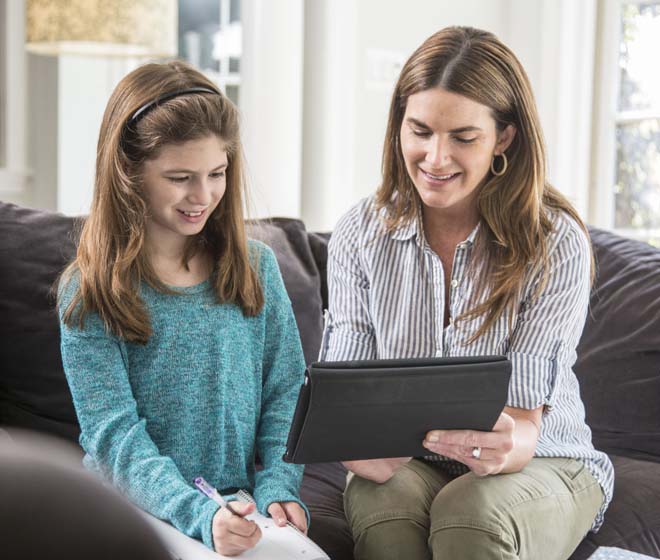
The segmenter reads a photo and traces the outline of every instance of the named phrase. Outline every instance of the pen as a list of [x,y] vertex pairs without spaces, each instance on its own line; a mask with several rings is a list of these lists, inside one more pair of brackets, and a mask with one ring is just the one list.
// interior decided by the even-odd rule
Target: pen
[[214,501],[222,507],[224,507],[234,515],[240,517],[244,517],[239,513],[233,509],[229,502],[223,499],[223,498],[216,489],[207,482],[202,476],[193,479],[193,484],[205,495]]

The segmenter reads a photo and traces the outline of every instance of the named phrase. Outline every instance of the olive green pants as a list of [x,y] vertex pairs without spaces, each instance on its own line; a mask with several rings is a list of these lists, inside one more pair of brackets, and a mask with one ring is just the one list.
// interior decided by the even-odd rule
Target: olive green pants
[[535,458],[519,473],[480,477],[470,473],[453,479],[438,467],[416,459],[398,469],[388,482],[380,484],[355,476],[350,479],[344,495],[344,508],[354,536],[356,560],[420,560],[424,559],[445,560],[564,560],[568,558],[589,530],[603,502],[603,493],[595,478],[579,461],[563,458]]

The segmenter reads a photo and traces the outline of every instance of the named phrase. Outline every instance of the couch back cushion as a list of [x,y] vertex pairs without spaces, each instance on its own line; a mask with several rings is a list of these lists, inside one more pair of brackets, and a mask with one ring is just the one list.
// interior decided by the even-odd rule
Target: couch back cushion
[[258,221],[248,228],[249,236],[263,241],[274,250],[287,292],[290,298],[301,338],[305,359],[308,364],[316,360],[319,352],[323,328],[322,319],[323,304],[322,297],[322,282],[319,267],[315,259],[315,244],[316,236],[307,232],[301,220],[286,218],[273,218]]
[[48,212],[38,211],[0,202],[0,369],[0,423],[34,429],[72,439],[77,439],[78,429],[75,413],[62,368],[59,345],[59,330],[52,287],[58,276],[75,252],[74,231],[75,219]]
[[[16,426],[49,433],[74,441],[78,438],[79,428],[61,363],[59,330],[53,286],[62,270],[75,254],[76,219],[49,212],[23,208],[0,201],[0,425]],[[282,272],[284,282],[292,302],[307,362],[315,360],[319,350],[322,326],[322,289],[320,272],[314,257],[322,249],[316,236],[307,233],[301,220],[276,219],[258,222],[252,233],[273,248]]]
[[594,446],[609,453],[660,462],[660,250],[645,243],[624,238],[592,227],[590,231],[597,265],[597,276],[591,298],[590,311],[578,349],[578,359],[575,365],[586,409],[587,421],[593,431]]

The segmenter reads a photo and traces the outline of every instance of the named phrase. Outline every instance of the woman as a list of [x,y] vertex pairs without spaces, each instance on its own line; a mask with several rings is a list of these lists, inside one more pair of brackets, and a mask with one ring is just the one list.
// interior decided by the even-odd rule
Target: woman
[[[261,535],[255,523],[241,518],[255,507],[234,503],[237,516],[196,491],[191,481],[200,475],[221,491],[242,488],[253,492],[258,509],[284,524],[289,521],[306,531],[307,515],[298,493],[303,468],[282,462],[286,438],[305,365],[293,313],[273,253],[264,245],[246,238],[242,211],[243,185],[238,110],[206,77],[181,62],[141,66],[119,82],[107,105],[99,136],[94,200],[84,226],[76,258],[66,270],[60,286],[61,347],[64,367],[81,428],[80,443],[86,452],[85,465],[102,473],[142,508],[225,555],[235,555],[256,545]],[[264,467],[257,473],[254,458],[258,452]]]
[[330,306],[321,358],[329,360],[506,354],[513,364],[507,404],[491,432],[430,430],[423,442],[430,456],[346,462],[351,473],[345,494],[345,510],[354,535],[356,558],[459,558],[464,559],[567,558],[588,531],[598,529],[612,492],[613,469],[606,455],[594,450],[572,365],[588,307],[592,259],[586,228],[568,201],[547,183],[542,135],[529,81],[514,54],[491,33],[469,28],[446,28],[427,39],[405,63],[393,94],[383,155],[383,181],[377,192],[351,209],[336,226],[329,247]]

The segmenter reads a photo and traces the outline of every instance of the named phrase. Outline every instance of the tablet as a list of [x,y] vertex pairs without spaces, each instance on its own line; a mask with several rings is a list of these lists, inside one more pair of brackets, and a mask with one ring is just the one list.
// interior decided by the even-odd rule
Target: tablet
[[307,369],[304,383],[301,388],[288,438],[284,461],[292,463],[309,463],[414,456],[434,455],[422,445],[426,432],[435,429],[465,429],[490,431],[505,406],[512,364],[505,356],[470,356],[441,358],[381,360],[312,363]]

